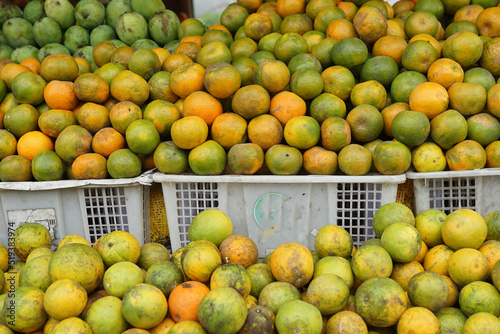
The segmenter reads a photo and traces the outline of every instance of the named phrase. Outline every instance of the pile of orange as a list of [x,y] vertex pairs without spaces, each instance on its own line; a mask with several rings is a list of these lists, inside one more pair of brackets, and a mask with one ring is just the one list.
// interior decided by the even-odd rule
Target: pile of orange
[[420,172],[500,167],[500,64],[500,6],[498,0],[466,1],[430,0],[398,1],[392,5],[385,1],[289,0],[239,0],[225,8],[218,23],[207,27],[198,19],[190,18],[181,22],[177,31],[178,39],[157,48],[148,38],[129,46],[105,39],[91,47],[91,53],[51,54],[40,59],[27,58],[18,63],[3,57],[0,63],[0,127],[6,130],[0,137],[0,181],[134,177],[146,169],[156,168],[163,173],[182,173],[188,171],[203,175],[230,174],[334,174],[363,175],[371,171],[387,174],[401,174],[411,167]]

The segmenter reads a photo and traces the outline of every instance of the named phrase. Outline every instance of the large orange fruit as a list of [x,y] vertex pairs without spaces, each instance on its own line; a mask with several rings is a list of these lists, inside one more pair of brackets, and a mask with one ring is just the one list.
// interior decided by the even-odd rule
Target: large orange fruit
[[[313,258],[311,252],[304,246],[295,242],[286,242],[277,247],[273,252],[271,256],[271,264],[270,264],[273,275],[277,280],[289,283],[298,288],[305,286],[312,278],[314,270]],[[293,258],[293,261],[289,261]]]
[[78,74],[79,70],[78,64],[72,56],[64,54],[54,54],[46,57],[42,60],[40,67],[40,75],[48,82],[53,80],[70,81],[74,81]]

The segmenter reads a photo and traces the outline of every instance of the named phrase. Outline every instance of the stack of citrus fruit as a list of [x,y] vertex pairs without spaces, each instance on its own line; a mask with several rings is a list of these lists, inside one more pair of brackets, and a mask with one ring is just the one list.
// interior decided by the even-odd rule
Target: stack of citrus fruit
[[165,173],[193,172],[200,175],[269,173],[276,174],[331,174],[362,175],[374,170],[384,174],[401,174],[411,167],[420,172],[500,167],[500,94],[498,58],[500,54],[500,9],[498,0],[457,1],[433,0],[396,1],[392,6],[387,1],[289,0],[239,0],[223,9],[219,22],[207,27],[199,19],[189,18],[182,21],[160,1],[112,0],[105,6],[98,0],[79,1],[76,6],[67,0],[33,0],[21,8],[8,4],[0,17],[2,32],[0,43],[0,127],[6,130],[0,134],[0,181],[77,179],[134,177],[150,167]]
[[147,243],[141,246],[135,237],[128,232],[116,231],[102,235],[94,245],[79,235],[67,235],[53,251],[48,230],[42,224],[26,223],[16,229],[12,239],[15,254],[21,259],[16,262],[8,248],[0,244],[0,301],[0,330],[4,333],[23,332],[70,333],[303,333],[408,333],[473,333],[479,329],[484,333],[499,333],[500,326],[500,211],[494,211],[483,217],[470,209],[460,209],[447,214],[439,210],[429,209],[416,216],[403,204],[389,203],[382,206],[373,216],[373,228],[378,238],[367,240],[356,248],[353,244],[353,238],[346,229],[333,225],[325,225],[317,231],[311,249],[293,240],[284,241],[263,259],[259,259],[258,247],[266,245],[242,235],[233,234],[233,222],[228,215],[217,209],[208,209],[197,213],[188,229],[189,243],[171,254],[163,244]]

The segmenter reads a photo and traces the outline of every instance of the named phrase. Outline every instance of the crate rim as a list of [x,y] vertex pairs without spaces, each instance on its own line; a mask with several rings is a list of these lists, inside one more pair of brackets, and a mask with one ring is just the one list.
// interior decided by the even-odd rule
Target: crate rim
[[396,183],[398,184],[406,182],[406,174],[391,175],[371,174],[360,176],[336,175],[295,175],[291,176],[285,175],[215,175],[205,176],[188,173],[182,174],[167,174],[159,172],[155,172],[152,177],[154,182],[162,183],[163,182],[180,182],[184,183],[199,182],[237,183],[263,183],[272,184],[295,183]]
[[103,179],[95,180],[91,179],[81,180],[69,180],[47,181],[8,182],[0,182],[0,191],[7,191],[11,190],[20,191],[37,191],[52,190],[72,188],[82,188],[105,187],[114,187],[118,186],[120,187],[137,186],[138,184],[147,186],[153,184],[153,177],[152,179],[153,170],[145,172],[139,176],[134,178],[110,179]]
[[417,180],[424,179],[449,178],[460,177],[471,177],[494,176],[500,176],[500,168],[482,168],[484,169],[479,169],[459,171],[454,171],[432,172],[419,172],[407,171],[405,176],[409,179],[413,179]]

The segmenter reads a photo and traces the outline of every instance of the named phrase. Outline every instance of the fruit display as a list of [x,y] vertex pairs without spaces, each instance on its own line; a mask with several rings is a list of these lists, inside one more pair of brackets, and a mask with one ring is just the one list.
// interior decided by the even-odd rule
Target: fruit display
[[363,175],[369,172],[395,176],[412,168],[418,172],[465,170],[500,167],[500,113],[499,104],[500,6],[497,0],[452,1],[436,0],[367,1],[309,0],[239,0],[223,9],[218,23],[207,26],[197,18],[180,18],[161,1],[116,0],[106,1],[33,0],[20,7],[13,3],[1,2],[0,67],[0,181],[14,181],[76,179],[127,178],[153,168],[170,175],[190,172],[201,175],[234,174],[273,174],[277,175],[318,174]]
[[378,235],[355,248],[351,235],[341,226],[326,225],[316,232],[313,250],[299,243],[285,240],[264,258],[258,258],[259,242],[242,235],[233,234],[231,218],[217,209],[208,209],[200,212],[189,228],[189,244],[171,253],[163,244],[151,242],[141,245],[131,233],[115,231],[101,236],[94,245],[79,235],[67,235],[56,245],[52,245],[48,230],[39,223],[25,223],[16,228],[9,238],[8,245],[0,245],[0,263],[3,274],[0,279],[0,330],[4,333],[232,333],[414,333],[417,328],[419,333],[498,333],[500,329],[500,211],[494,211],[483,217],[471,209],[460,209],[447,214],[437,209],[429,209],[416,216],[402,203],[387,203],[374,214],[373,225]]

